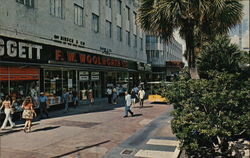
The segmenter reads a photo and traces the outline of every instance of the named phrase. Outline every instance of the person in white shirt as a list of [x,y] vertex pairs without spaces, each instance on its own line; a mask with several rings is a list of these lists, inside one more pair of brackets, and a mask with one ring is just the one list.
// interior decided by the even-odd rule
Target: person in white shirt
[[110,103],[111,105],[112,101],[111,98],[112,100],[112,90],[109,86],[107,89],[108,103]]
[[145,94],[145,92],[141,87],[138,93],[139,102],[140,104],[140,108],[144,107],[143,106]]
[[124,117],[128,117],[128,111],[130,113],[133,118],[134,114],[130,109],[131,103],[132,103],[131,100],[131,96],[132,95],[128,94],[127,90],[125,93],[125,113]]

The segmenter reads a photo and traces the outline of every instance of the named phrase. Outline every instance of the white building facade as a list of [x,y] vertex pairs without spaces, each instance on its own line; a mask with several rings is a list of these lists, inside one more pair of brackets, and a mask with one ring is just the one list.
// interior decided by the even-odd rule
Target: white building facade
[[145,50],[145,36],[137,25],[135,20],[137,15],[135,7],[135,2],[130,0],[25,0],[0,0],[0,82],[1,95],[10,94],[20,99],[26,95],[30,95],[30,89],[36,89],[38,93],[42,91],[50,97],[50,105],[61,103],[63,90],[70,90],[77,91],[78,96],[82,99],[85,95],[84,90],[88,89],[92,89],[94,93],[94,97],[103,97],[107,86],[123,86],[123,88],[128,88],[133,85],[137,78],[141,78],[140,76],[141,70],[138,70],[139,65],[143,65],[147,62]]
[[174,39],[170,42],[169,43],[165,42],[162,38],[152,35],[147,35],[146,38],[146,46],[147,62],[152,65],[152,81],[166,80],[170,80],[170,77],[176,74],[180,71],[180,66],[183,65],[182,60],[182,45],[179,43]]

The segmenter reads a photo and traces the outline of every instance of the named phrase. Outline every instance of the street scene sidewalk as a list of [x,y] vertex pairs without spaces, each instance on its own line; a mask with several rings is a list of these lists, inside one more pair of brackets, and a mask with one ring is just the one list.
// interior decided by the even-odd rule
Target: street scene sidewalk
[[169,115],[172,109],[172,105],[162,104],[151,104],[150,102],[146,101],[143,108],[138,108],[138,104],[131,109],[135,113],[134,117],[123,118],[124,114],[124,107],[123,101],[116,105],[106,103],[106,100],[100,100],[95,103],[95,105],[80,105],[75,109],[71,107],[69,113],[63,113],[63,110],[59,110],[50,112],[50,117],[51,118],[33,122],[32,133],[24,133],[22,130],[24,124],[18,124],[16,128],[1,131],[1,153],[0,157],[7,158],[11,157],[24,158],[68,157],[92,158],[111,157],[148,157],[161,158],[161,155],[166,155],[170,154],[174,155],[178,154],[177,147],[177,143],[175,138],[171,131],[170,124],[171,117]]

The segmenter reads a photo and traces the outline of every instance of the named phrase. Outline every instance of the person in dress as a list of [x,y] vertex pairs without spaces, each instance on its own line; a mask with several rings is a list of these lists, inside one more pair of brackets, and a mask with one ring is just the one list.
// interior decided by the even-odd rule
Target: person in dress
[[117,93],[117,89],[114,87],[112,91],[112,102],[113,104],[117,104],[117,99],[118,97]]
[[89,102],[92,106],[94,103],[94,101],[93,90],[91,89],[88,90],[88,96]]
[[11,115],[11,111],[12,105],[10,99],[10,97],[8,96],[6,96],[4,102],[3,100],[2,105],[0,109],[4,108],[5,118],[5,119],[1,127],[2,130],[6,128],[7,124],[8,120],[11,126],[12,129],[15,125],[12,121]]
[[23,110],[24,109],[22,114],[22,118],[25,119],[24,131],[25,132],[30,132],[31,130],[32,122],[34,115],[36,118],[36,114],[33,108],[32,98],[31,97],[27,97],[24,101],[22,105]]
[[131,97],[132,107],[135,107],[136,99],[137,97],[135,92],[133,88],[131,91]]

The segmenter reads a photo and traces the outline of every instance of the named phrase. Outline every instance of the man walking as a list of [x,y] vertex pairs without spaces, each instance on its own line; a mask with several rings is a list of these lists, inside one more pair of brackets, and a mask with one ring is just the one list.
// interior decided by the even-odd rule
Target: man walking
[[144,100],[145,92],[141,87],[138,93],[138,95],[140,106],[141,109],[143,106]]
[[48,101],[47,95],[46,97],[42,91],[40,94],[39,100],[40,106],[39,105],[40,110],[40,114],[41,116],[39,117],[43,118],[43,114],[45,113],[48,119],[49,115],[48,117],[47,105],[47,101]]
[[65,89],[64,91],[63,98],[65,106],[64,112],[68,112],[69,96],[69,92]]
[[125,113],[124,117],[128,117],[128,111],[130,113],[132,117],[134,116],[133,112],[130,110],[131,102],[131,96],[132,95],[128,94],[127,90],[125,93]]
[[108,103],[112,104],[110,103],[112,103],[111,98],[112,100],[112,90],[109,86],[107,89],[108,101]]

